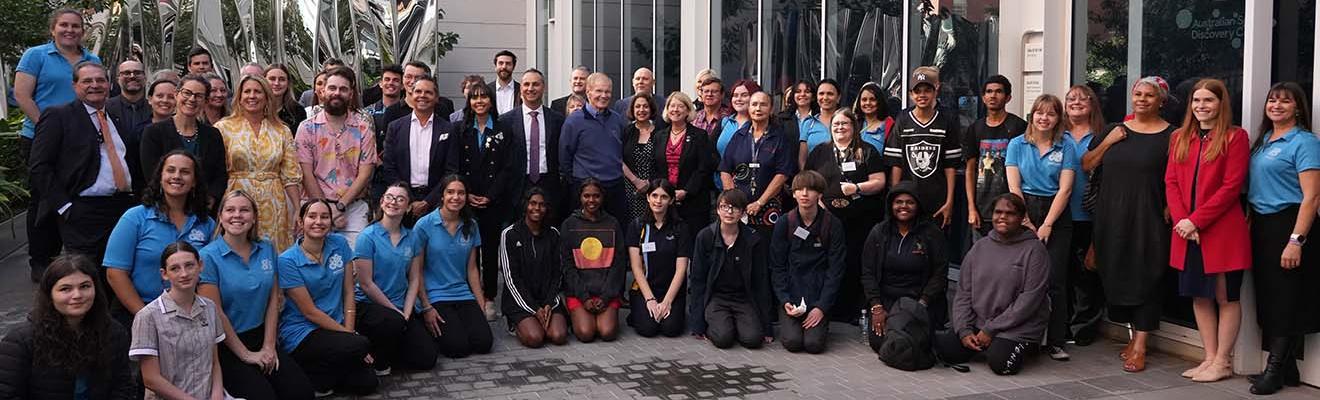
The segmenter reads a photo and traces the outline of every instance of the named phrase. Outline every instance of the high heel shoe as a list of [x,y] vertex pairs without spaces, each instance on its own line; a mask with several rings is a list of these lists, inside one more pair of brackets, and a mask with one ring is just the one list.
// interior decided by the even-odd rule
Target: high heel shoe
[[1146,351],[1137,351],[1135,349],[1128,353],[1123,366],[1123,371],[1131,373],[1143,372],[1146,367]]

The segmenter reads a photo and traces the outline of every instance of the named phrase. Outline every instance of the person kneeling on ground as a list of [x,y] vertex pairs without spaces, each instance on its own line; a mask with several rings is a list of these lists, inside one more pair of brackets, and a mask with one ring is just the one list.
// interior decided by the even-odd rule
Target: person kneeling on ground
[[1026,209],[1025,201],[1013,193],[1006,193],[993,200],[993,230],[987,238],[977,241],[965,257],[962,265],[957,295],[954,300],[951,331],[937,335],[935,342],[936,353],[945,363],[966,363],[975,355],[985,353],[992,371],[998,375],[1014,375],[1022,370],[1028,349],[1041,342],[1050,312],[1047,301],[1049,286],[1049,257],[1046,249],[1033,232],[1023,226]]
[[892,310],[899,299],[905,297],[915,299],[926,307],[931,326],[940,327],[944,325],[947,283],[947,246],[944,235],[934,221],[923,216],[924,212],[915,193],[916,186],[908,181],[895,186],[888,196],[889,211],[888,218],[871,229],[861,251],[862,257],[861,284],[868,302],[872,328],[867,340],[874,351],[880,351],[888,311]]
[[524,347],[537,348],[548,342],[557,345],[567,344],[568,334],[566,311],[560,297],[563,280],[559,251],[560,241],[559,231],[555,227],[544,224],[552,211],[545,192],[533,186],[524,197],[524,214],[522,220],[504,229],[500,235],[499,260],[506,289],[503,293],[502,310],[509,327]]
[[741,223],[748,200],[745,193],[735,188],[722,192],[717,201],[717,213],[719,221],[706,227],[696,234],[692,256],[688,310],[688,326],[693,335],[708,340],[718,348],[728,348],[737,343],[747,348],[759,348],[773,339],[770,323],[772,306],[766,258],[768,241],[761,237],[754,228]]
[[780,338],[787,351],[820,354],[825,350],[828,333],[828,322],[825,317],[836,299],[845,269],[845,254],[844,231],[841,221],[818,205],[826,184],[824,177],[814,171],[806,171],[793,178],[792,191],[797,207],[776,222],[771,242],[770,263],[775,293],[782,307],[780,318]]

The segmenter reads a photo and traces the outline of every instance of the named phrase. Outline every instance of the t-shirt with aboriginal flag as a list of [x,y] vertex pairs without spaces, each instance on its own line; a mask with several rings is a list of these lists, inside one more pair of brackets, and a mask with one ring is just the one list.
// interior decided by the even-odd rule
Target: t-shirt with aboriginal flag
[[599,213],[595,220],[589,220],[579,211],[567,218],[560,229],[562,250],[561,259],[564,270],[564,290],[567,295],[583,300],[597,296],[606,301],[620,297],[624,284],[627,255],[624,241],[615,218],[603,212]]

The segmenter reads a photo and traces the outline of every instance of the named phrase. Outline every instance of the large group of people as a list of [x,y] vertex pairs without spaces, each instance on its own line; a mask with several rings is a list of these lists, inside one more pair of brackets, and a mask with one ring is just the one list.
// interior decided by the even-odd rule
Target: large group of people
[[[643,67],[632,76],[631,94],[614,96],[611,78],[582,66],[572,72],[569,96],[545,103],[545,75],[531,67],[514,80],[518,58],[506,50],[493,56],[495,80],[466,76],[458,103],[442,97],[429,65],[417,62],[385,67],[374,91],[360,86],[359,73],[333,59],[325,62],[308,92],[295,96],[288,67],[250,63],[232,83],[215,74],[208,50],[190,51],[185,73],[157,72],[149,83],[143,63],[127,60],[111,70],[82,45],[82,13],[62,8],[50,17],[52,43],[28,49],[18,67],[14,94],[26,116],[23,138],[34,200],[28,216],[32,277],[40,285],[32,315],[0,341],[0,398],[59,396],[81,398],[306,399],[335,393],[368,394],[393,370],[431,370],[440,360],[491,352],[493,322],[502,314],[510,334],[528,348],[616,340],[623,324],[645,337],[690,335],[718,347],[759,348],[778,340],[788,352],[827,352],[831,322],[857,323],[882,362],[900,369],[955,368],[982,354],[995,374],[1018,374],[1034,353],[1068,361],[1067,346],[1094,342],[1102,315],[1135,331],[1119,358],[1128,373],[1145,370],[1150,333],[1160,325],[1163,275],[1175,268],[1180,295],[1191,298],[1206,357],[1183,376],[1202,383],[1230,378],[1244,271],[1254,270],[1258,320],[1270,353],[1265,372],[1252,378],[1251,393],[1268,394],[1297,383],[1302,336],[1320,331],[1320,314],[1308,308],[1320,291],[1320,248],[1306,240],[1320,202],[1320,141],[1310,130],[1306,94],[1293,82],[1271,87],[1255,142],[1234,121],[1225,83],[1203,78],[1187,94],[1173,94],[1161,77],[1143,77],[1132,87],[1131,116],[1107,126],[1094,91],[1083,85],[1032,99],[1025,119],[1005,111],[1014,85],[999,75],[981,85],[985,116],[964,127],[938,100],[940,71],[924,65],[911,72],[910,109],[892,111],[880,85],[867,84],[850,100],[833,79],[797,82],[774,95],[747,78],[726,86],[710,69],[699,73],[693,92],[656,93],[653,72]],[[956,196],[965,197],[968,227],[978,239],[966,251],[949,244],[955,232]],[[1160,110],[1177,95],[1190,104],[1182,121],[1164,121]],[[948,283],[949,260],[963,252],[959,279]],[[965,176],[965,192],[955,190],[959,168]]]

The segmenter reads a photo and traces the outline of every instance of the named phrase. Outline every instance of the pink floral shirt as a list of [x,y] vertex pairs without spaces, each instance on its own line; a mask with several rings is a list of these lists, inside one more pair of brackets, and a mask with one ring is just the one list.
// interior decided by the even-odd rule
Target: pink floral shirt
[[[342,197],[359,177],[358,169],[361,164],[379,165],[379,161],[373,127],[369,117],[356,111],[349,111],[343,129],[338,132],[333,132],[327,123],[327,114],[322,110],[300,124],[295,139],[299,164],[310,165],[319,188],[328,199],[350,201],[355,199],[342,199]],[[365,189],[359,195],[366,194]]]

